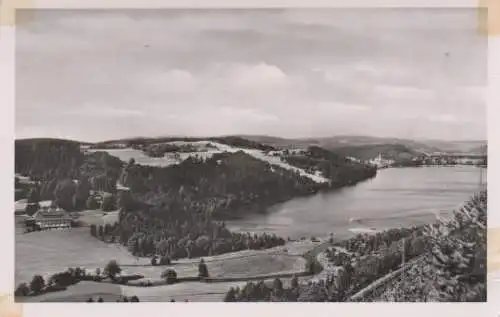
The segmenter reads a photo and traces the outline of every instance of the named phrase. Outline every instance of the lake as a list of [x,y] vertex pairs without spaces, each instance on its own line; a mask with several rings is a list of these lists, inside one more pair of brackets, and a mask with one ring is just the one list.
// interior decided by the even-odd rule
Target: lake
[[396,227],[431,223],[436,220],[436,214],[447,216],[479,190],[480,174],[483,173],[483,181],[486,182],[486,170],[470,166],[459,167],[440,167],[398,168],[379,170],[376,177],[353,186],[330,192],[294,199],[272,207],[263,215],[253,215],[246,218],[226,222],[227,226],[233,230],[243,232],[267,232],[294,239],[313,236],[324,237],[331,233],[340,238],[350,236],[355,233]]

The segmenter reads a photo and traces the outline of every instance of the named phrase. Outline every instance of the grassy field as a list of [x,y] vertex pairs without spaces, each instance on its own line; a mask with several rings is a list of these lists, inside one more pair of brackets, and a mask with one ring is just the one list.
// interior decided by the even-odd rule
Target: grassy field
[[113,245],[106,244],[89,235],[89,228],[78,228],[65,231],[47,231],[35,232],[27,234],[17,234],[15,241],[15,279],[16,283],[25,282],[30,281],[34,274],[48,275],[65,270],[69,267],[77,267],[94,268],[99,267],[103,268],[109,260],[115,259],[120,263],[135,263],[135,258],[131,256],[128,252]]
[[98,297],[102,297],[104,301],[108,302],[110,301],[114,302],[122,296],[121,286],[104,283],[88,282],[82,282],[69,287],[66,291],[48,293],[39,296],[22,298],[22,302],[84,302],[91,297],[96,301]]
[[[177,302],[182,302],[186,300],[190,302],[222,302],[226,293],[231,287],[238,287],[243,288],[247,282],[228,282],[214,283],[192,282],[153,287],[135,287],[92,282],[80,282],[64,291],[45,294],[40,296],[29,298],[25,298],[25,302],[85,302],[90,296],[95,300],[100,296],[105,301],[110,301],[114,302],[122,296],[138,296],[141,302],[168,302],[173,299]],[[289,287],[291,278],[281,279],[285,287]],[[298,278],[303,282],[307,282],[308,277]],[[267,279],[265,283],[272,283],[273,279]]]
[[90,225],[92,224],[97,225],[102,225],[109,224],[111,225],[118,221],[118,211],[105,212],[100,210],[86,210],[78,212],[79,216],[77,220],[81,222],[85,225]]
[[[62,271],[70,267],[83,267],[88,269],[103,268],[109,260],[114,259],[121,265],[125,273],[130,274],[138,273],[144,275],[148,279],[158,279],[167,267],[153,267],[149,265],[150,259],[144,258],[138,259],[132,256],[123,248],[116,245],[106,244],[90,236],[88,228],[79,228],[66,231],[47,231],[16,235],[16,269],[15,276],[16,284],[30,281],[34,274],[40,274],[46,276]],[[243,278],[267,274],[288,273],[297,273],[305,270],[305,259],[300,255],[317,244],[309,241],[291,243],[286,246],[260,251],[249,250],[204,258],[211,277],[222,277]],[[221,300],[225,292],[232,286],[242,286],[246,282],[206,283],[192,282],[175,285],[146,288],[127,286],[122,286],[119,292],[114,284],[104,292],[102,283],[85,282],[71,287],[67,291],[44,295],[29,300],[36,301],[85,301],[91,293],[99,296],[111,292],[109,296],[119,296],[121,291],[129,296],[136,295],[145,301],[164,301],[173,298],[177,300],[204,301]],[[197,276],[199,259],[182,259],[169,266],[176,271],[179,277]]]

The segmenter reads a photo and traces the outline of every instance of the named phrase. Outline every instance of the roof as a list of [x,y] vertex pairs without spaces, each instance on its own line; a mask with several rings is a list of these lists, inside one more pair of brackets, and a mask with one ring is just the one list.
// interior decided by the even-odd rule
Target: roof
[[40,209],[31,217],[37,220],[52,219],[65,219],[69,220],[73,219],[71,217],[65,210],[59,208],[57,209],[46,209],[48,210]]
[[[22,199],[15,202],[15,210],[16,212],[25,211],[27,204],[27,199]],[[47,200],[45,201],[41,201],[39,202],[39,206],[42,208],[47,207],[45,208],[51,207],[52,203],[52,201],[51,200]]]
[[116,185],[116,189],[119,190],[124,191],[128,191],[131,189],[128,187],[124,186],[120,183],[117,182]]

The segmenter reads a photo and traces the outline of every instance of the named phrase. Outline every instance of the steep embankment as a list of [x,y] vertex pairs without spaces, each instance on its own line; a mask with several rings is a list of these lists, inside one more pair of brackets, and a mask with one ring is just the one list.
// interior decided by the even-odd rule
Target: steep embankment
[[405,279],[398,279],[388,284],[378,292],[372,295],[370,299],[374,301],[405,301],[409,302],[422,301],[458,302],[463,301],[486,301],[486,278],[487,192],[481,192],[475,196],[461,208],[454,212],[451,218],[446,220],[441,220],[436,224],[429,227],[425,234],[432,242],[431,247],[422,257],[422,261],[417,262],[409,267],[405,275]]

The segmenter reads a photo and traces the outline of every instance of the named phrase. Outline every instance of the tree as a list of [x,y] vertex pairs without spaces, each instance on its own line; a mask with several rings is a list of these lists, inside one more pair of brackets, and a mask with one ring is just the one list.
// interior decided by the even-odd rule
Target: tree
[[99,204],[94,196],[89,196],[87,199],[86,204],[86,208],[90,210],[95,210],[100,208]]
[[97,231],[96,226],[95,224],[91,224],[90,227],[90,234],[95,237],[97,236]]
[[26,205],[25,212],[28,216],[33,216],[40,208],[39,204],[37,203],[29,203]]
[[207,266],[205,263],[203,259],[201,259],[199,264],[198,267],[199,274],[198,275],[199,277],[204,278],[208,277],[209,275],[208,271]]
[[172,269],[167,269],[162,273],[161,277],[164,278],[167,284],[172,284],[177,282],[177,273]]
[[65,179],[65,180],[58,182],[56,187],[54,193],[55,202],[57,206],[64,209],[71,212],[74,208],[73,203],[73,197],[75,193],[75,186],[74,182],[70,179]]
[[440,300],[447,301],[462,301],[475,291],[483,292],[486,279],[486,267],[483,262],[486,255],[486,248],[487,228],[486,224],[487,208],[487,194],[484,190],[474,197],[461,208],[453,213],[451,219],[440,221],[434,225],[426,227],[424,234],[432,243],[433,247],[429,249],[429,253],[426,258],[427,262],[434,270],[439,287],[438,291]]
[[116,260],[113,260],[109,261],[104,270],[106,276],[107,276],[113,279],[117,276],[116,275],[120,273],[121,271],[121,269]]
[[36,294],[40,294],[43,290],[45,286],[45,282],[42,276],[38,275],[35,275],[32,280],[30,284],[30,290]]
[[278,296],[282,296],[281,295],[283,292],[283,285],[282,281],[278,278],[276,278],[273,283],[273,293]]
[[160,263],[158,264],[163,265],[169,265],[171,264],[171,260],[169,256],[167,255],[169,254],[166,254],[160,258]]
[[235,302],[236,300],[235,294],[235,290],[232,286],[226,294],[224,300],[224,302]]
[[298,285],[298,280],[297,276],[293,276],[292,280],[291,281],[291,287],[294,288],[298,288],[299,284]]
[[30,290],[26,283],[22,283],[20,284],[19,284],[14,293],[14,294],[16,297],[27,296],[29,295]]
[[104,235],[108,235],[109,234],[111,230],[111,227],[107,222],[104,226]]
[[99,238],[103,238],[104,236],[104,232],[103,227],[104,226],[100,225],[98,227],[98,234]]
[[111,195],[103,195],[101,205],[101,210],[104,211],[111,211],[115,209],[116,207],[115,200],[113,196]]
[[133,295],[130,299],[130,302],[139,302],[139,298],[138,297],[134,295],[134,297]]
[[78,182],[75,187],[75,192],[73,198],[73,205],[76,210],[80,210],[85,208],[86,206],[87,200],[89,197],[91,186],[90,182],[87,178],[83,178],[78,181]]
[[130,211],[132,209],[133,201],[132,197],[129,191],[127,190],[122,190],[118,192],[118,193],[116,205],[117,208],[122,210],[124,212]]
[[40,195],[39,190],[37,187],[32,187],[29,191],[27,198],[28,203],[31,204],[39,203],[40,199]]

